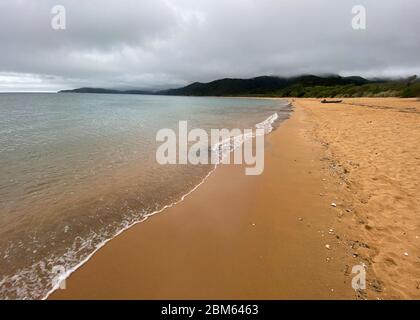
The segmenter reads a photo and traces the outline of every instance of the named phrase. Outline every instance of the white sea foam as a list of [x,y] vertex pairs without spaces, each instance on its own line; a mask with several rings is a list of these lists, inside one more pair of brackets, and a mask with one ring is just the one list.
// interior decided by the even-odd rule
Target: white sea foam
[[[213,163],[219,163],[233,151],[238,148],[246,141],[253,138],[260,133],[257,131],[253,132],[245,133],[241,135],[233,137],[228,138],[212,146],[211,150],[212,150]],[[278,119],[278,115],[279,114],[275,113],[263,121],[255,125],[256,129],[263,129],[265,135],[269,133],[273,130],[273,123]]]

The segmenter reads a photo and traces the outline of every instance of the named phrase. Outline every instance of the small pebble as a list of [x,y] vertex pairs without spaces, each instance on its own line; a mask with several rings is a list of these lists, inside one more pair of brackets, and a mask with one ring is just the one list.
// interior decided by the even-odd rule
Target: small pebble
[[329,251],[331,248],[329,244],[326,244],[325,246]]
[[331,206],[336,207],[337,206],[336,203],[332,202],[334,203],[331,203]]
[[404,254],[404,256],[408,256],[409,255],[406,251]]

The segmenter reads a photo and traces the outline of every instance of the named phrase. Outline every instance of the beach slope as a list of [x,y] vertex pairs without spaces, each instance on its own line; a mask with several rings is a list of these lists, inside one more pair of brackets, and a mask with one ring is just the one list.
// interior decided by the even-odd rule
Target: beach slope
[[321,159],[325,151],[322,145],[314,141],[311,134],[314,127],[303,108],[297,106],[289,120],[282,123],[278,129],[266,136],[265,149],[265,170],[261,176],[246,176],[243,166],[221,166],[194,192],[179,204],[129,229],[102,248],[85,264],[70,276],[66,283],[67,289],[55,291],[49,298],[56,299],[351,299],[357,296],[351,286],[351,275],[346,264],[351,258],[341,242],[340,227],[338,220],[339,209],[330,205],[337,200],[339,178],[332,176],[324,176],[327,172]]

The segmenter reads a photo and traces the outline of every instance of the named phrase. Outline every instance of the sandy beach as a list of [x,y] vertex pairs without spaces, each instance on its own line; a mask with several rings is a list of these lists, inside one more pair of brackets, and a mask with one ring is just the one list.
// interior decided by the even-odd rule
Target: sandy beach
[[[0,0],[0,300],[136,300],[161,316],[192,317],[201,313],[222,315],[251,315],[272,318],[270,313],[283,313],[283,305],[290,305],[295,314],[300,308],[283,300],[345,301],[420,300],[420,61],[419,56],[420,0],[394,1],[261,1],[167,0],[145,1],[59,1]],[[199,301],[226,301],[205,309]],[[321,306],[324,317],[332,311]],[[364,313],[356,307],[346,312]],[[188,303],[172,305],[173,300]]]
[[420,293],[420,159],[420,101],[415,99],[379,98],[362,98],[358,99],[345,99],[342,104],[324,105],[314,100],[301,100],[297,102],[306,112],[314,125],[314,138],[324,145],[326,154],[323,160],[340,178],[345,191],[342,195],[343,203],[350,203],[352,206],[350,214],[344,214],[343,219],[353,239],[360,239],[362,243],[347,242],[358,257],[363,260],[375,279],[368,291],[368,297],[373,298],[377,293],[379,297],[390,299],[420,299]]
[[[179,204],[131,228],[107,244],[66,280],[66,290],[56,290],[50,299],[335,299],[420,298],[420,271],[419,184],[420,102],[408,99],[347,99],[341,104],[322,105],[317,100],[303,99],[292,99],[295,107],[291,118],[266,137],[265,170],[261,176],[246,176],[242,166],[221,166],[194,192]],[[351,288],[352,266],[364,264],[367,268],[367,290],[356,292]]]

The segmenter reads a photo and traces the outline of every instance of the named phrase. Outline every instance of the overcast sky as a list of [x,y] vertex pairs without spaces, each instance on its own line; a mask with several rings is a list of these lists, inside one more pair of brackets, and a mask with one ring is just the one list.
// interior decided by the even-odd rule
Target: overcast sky
[[[286,76],[310,73],[337,73],[342,75],[383,76],[397,77],[420,73],[420,0],[129,0],[0,0],[0,91],[48,91],[85,86],[146,88],[153,89],[181,86],[195,81],[208,81],[224,77],[251,77],[261,75],[273,75]],[[367,12],[367,30],[352,30],[352,6],[363,4]],[[51,27],[52,7],[58,4],[66,8],[66,30],[55,30]]]

